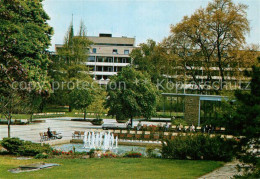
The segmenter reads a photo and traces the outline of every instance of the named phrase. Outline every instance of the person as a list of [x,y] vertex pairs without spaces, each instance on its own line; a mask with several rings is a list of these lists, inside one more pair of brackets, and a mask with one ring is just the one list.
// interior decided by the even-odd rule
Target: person
[[208,129],[208,133],[209,135],[212,131],[212,127],[213,126],[209,125]]
[[51,133],[50,126],[47,131],[48,138],[52,138],[53,136],[52,131]]
[[58,139],[62,139],[62,135],[57,134],[55,135],[54,136],[53,131],[52,133],[49,126],[47,133],[47,134],[50,139],[53,138]]
[[178,131],[181,131],[183,127],[181,123],[177,126]]
[[169,126],[167,121],[166,124],[164,126],[164,131],[168,131],[169,127]]
[[190,132],[195,132],[195,126],[192,124],[190,127]]
[[209,130],[209,126],[207,125],[206,124],[205,128],[204,132],[205,130],[204,134],[206,132],[207,134]]
[[130,119],[127,125],[127,129],[129,129],[129,131],[132,127],[131,119]]
[[141,122],[140,120],[137,126],[137,130],[140,130],[142,126]]

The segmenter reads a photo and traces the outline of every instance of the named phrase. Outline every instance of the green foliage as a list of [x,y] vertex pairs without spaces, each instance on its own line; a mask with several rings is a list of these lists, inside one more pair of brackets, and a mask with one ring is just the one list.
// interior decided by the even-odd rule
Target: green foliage
[[3,140],[1,142],[2,147],[3,147],[11,154],[17,154],[18,148],[23,144],[23,140],[22,142],[19,138],[3,138]]
[[150,118],[154,113],[155,115],[157,96],[158,92],[155,86],[151,83],[149,75],[146,73],[142,73],[133,69],[132,67],[126,67],[120,72],[119,72],[117,76],[113,76],[110,81],[108,85],[108,98],[105,106],[109,108],[108,115],[118,115],[123,116],[126,118],[134,119],[133,118],[138,116],[142,116],[146,118]]
[[33,143],[29,141],[25,141],[21,140],[18,138],[4,138],[1,143],[2,146],[6,149],[7,149],[10,154],[15,154],[25,156],[34,156],[38,154],[45,153],[50,153],[52,149],[51,148],[49,145],[45,144],[42,145],[37,143]]
[[199,135],[179,136],[181,135],[174,137],[174,140],[167,140],[163,142],[162,153],[163,158],[180,159],[185,160],[183,159],[202,160],[207,160],[226,161],[230,161],[235,156],[236,150],[236,146],[235,148],[236,143],[234,140],[230,140],[224,139],[219,136],[213,137],[209,137],[209,135]]
[[250,91],[236,91],[235,95],[236,101],[230,109],[233,109],[224,113],[226,125],[227,130],[232,134],[240,136],[244,136],[239,143],[241,150],[238,154],[237,158],[238,158],[243,162],[249,165],[249,172],[244,173],[249,176],[251,172],[255,174],[260,173],[257,166],[257,162],[259,159],[259,152],[253,152],[251,148],[259,150],[260,146],[259,142],[260,130],[260,57],[258,57],[258,64],[252,67],[252,71],[247,75],[251,77],[251,81],[250,85],[251,89]]
[[90,122],[94,125],[102,125],[103,123],[103,119],[98,119],[100,118],[96,119],[94,119]]
[[146,150],[147,156],[150,158],[156,158],[159,156],[154,152],[154,148],[150,147],[149,146]]
[[[187,75],[191,77],[196,86],[201,91],[206,91],[205,87],[201,83],[200,76],[198,73],[198,67],[204,67],[203,76],[206,76],[207,81],[211,84],[217,80],[212,76],[214,76],[210,67],[217,62],[218,74],[221,78],[221,82],[217,87],[216,83],[212,89],[217,93],[223,89],[224,83],[226,80],[226,71],[230,70],[227,68],[232,67],[232,77],[240,79],[240,67],[248,66],[248,64],[252,64],[252,59],[247,61],[244,57],[241,59],[238,55],[245,44],[246,36],[250,29],[246,11],[247,6],[243,4],[236,4],[231,1],[233,0],[214,0],[209,2],[207,7],[198,9],[190,16],[184,16],[181,22],[171,26],[171,34],[164,42],[165,47],[171,52],[169,53],[175,56],[175,66],[181,67],[177,74],[185,81]],[[245,58],[248,55],[244,55]]]
[[92,103],[87,107],[88,111],[92,111],[95,112],[96,119],[100,119],[102,114],[107,113],[107,109],[105,109],[104,104],[105,104],[106,96],[107,95],[105,90],[97,85],[96,83],[93,83],[93,85],[95,88],[94,92],[93,99]]
[[37,143],[33,143],[29,141],[26,141],[23,143],[24,144],[20,146],[18,150],[19,155],[26,156],[34,156],[38,154],[45,153],[49,153],[53,150],[51,148],[48,144],[44,144],[42,145]]
[[182,124],[184,126],[188,126],[188,125],[187,121],[181,118],[176,118],[171,120],[172,125],[177,125]]
[[[30,93],[37,95],[48,97],[51,90],[50,79],[47,72],[48,66],[50,64],[49,55],[47,50],[50,45],[51,36],[54,30],[48,25],[47,21],[49,18],[43,8],[42,1],[1,0],[0,3],[0,67],[0,91],[1,95],[0,106],[1,113],[4,114],[7,120],[11,121],[12,115],[17,109],[15,109],[23,104],[24,99],[28,97],[26,94]],[[8,125],[8,137],[10,137],[10,122]],[[23,87],[19,86],[19,82],[23,82],[24,86]]]
[[50,156],[49,155],[40,153],[41,154],[38,154],[33,158],[38,159],[46,159]]
[[[85,64],[88,58],[87,48],[88,49],[92,43],[87,38],[87,33],[85,25],[81,21],[80,29],[77,35],[78,36],[74,36],[73,24],[71,24],[66,35],[65,34],[64,42],[63,46],[57,49],[58,56],[53,56],[53,62],[49,69],[49,72],[54,80],[56,84],[54,94],[52,94],[49,101],[53,104],[64,105],[70,105],[71,97],[74,100],[73,95],[80,96],[86,96],[87,91],[83,90],[79,91],[79,90],[73,91],[74,87],[70,85],[70,81],[74,83],[74,85],[80,83],[79,85],[87,85],[92,82],[88,74],[86,72],[89,70]],[[72,104],[75,109],[83,109],[80,106],[84,105],[88,103],[87,97],[82,103],[74,101]],[[72,96],[70,93],[74,91]],[[61,85],[64,83],[66,85]]]
[[[84,120],[86,117],[86,108],[92,103],[93,99],[93,91],[90,86],[86,87],[81,85],[81,87],[77,87],[72,90],[69,95],[69,102],[70,106],[74,109],[82,110],[84,113]],[[84,83],[83,81],[82,83]]]
[[131,53],[130,56],[134,59],[132,64],[136,65],[137,69],[139,71],[148,73],[151,77],[151,81],[155,84],[159,81],[163,79],[163,75],[168,74],[169,70],[167,68],[169,67],[168,62],[170,61],[170,57],[167,53],[165,48],[163,48],[159,45],[156,45],[156,42],[150,39],[146,41],[148,42],[146,43],[141,43],[139,48],[135,48]]

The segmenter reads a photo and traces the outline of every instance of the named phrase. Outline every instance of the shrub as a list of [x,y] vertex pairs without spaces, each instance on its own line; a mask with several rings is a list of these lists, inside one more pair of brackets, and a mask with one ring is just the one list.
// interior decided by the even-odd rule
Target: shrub
[[47,159],[49,156],[46,154],[40,154],[42,153],[38,154],[33,158],[38,159]]
[[128,152],[124,154],[124,157],[137,158],[141,158],[142,156],[142,154],[138,152]]
[[15,154],[25,156],[34,156],[41,153],[47,153],[51,152],[51,148],[49,145],[45,144],[43,144],[43,147],[41,144],[33,143],[29,141],[25,141],[21,140],[18,138],[4,138],[1,143],[2,146],[11,154]]
[[150,147],[146,149],[147,156],[150,158],[155,158],[160,157],[154,152],[154,148],[150,148]]
[[11,154],[17,154],[19,148],[23,143],[23,141],[18,138],[3,138],[2,142],[1,143],[2,147],[3,147]]
[[103,123],[103,119],[94,119],[90,122],[94,125],[102,125]]
[[214,137],[210,137],[207,135],[198,135],[182,136],[178,135],[180,136],[176,136],[174,140],[167,140],[163,142],[162,153],[162,158],[182,159],[205,160],[229,161],[233,158],[236,152],[236,147],[235,149],[236,144],[235,140],[230,140],[224,139],[219,136]]
[[51,147],[49,145],[45,144],[41,145],[42,144],[33,143],[29,141],[25,141],[24,144],[19,147],[18,153],[23,156],[34,156],[38,154],[45,153],[50,153],[51,151]]

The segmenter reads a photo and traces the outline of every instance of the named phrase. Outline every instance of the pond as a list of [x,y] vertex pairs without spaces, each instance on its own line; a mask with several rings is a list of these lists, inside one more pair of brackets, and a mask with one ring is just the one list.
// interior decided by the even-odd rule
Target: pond
[[[146,147],[142,146],[134,146],[118,145],[119,146],[115,149],[112,149],[112,152],[121,155],[119,154],[123,154],[131,151],[138,152],[142,153],[143,156],[147,156]],[[84,148],[84,144],[62,144],[64,145],[59,145],[52,147],[57,150],[61,150],[67,152],[71,150],[73,150],[73,146],[75,147],[75,151],[78,152],[87,152],[91,149],[88,149]],[[160,156],[160,150],[157,148],[155,148],[153,153],[154,153],[158,156]]]

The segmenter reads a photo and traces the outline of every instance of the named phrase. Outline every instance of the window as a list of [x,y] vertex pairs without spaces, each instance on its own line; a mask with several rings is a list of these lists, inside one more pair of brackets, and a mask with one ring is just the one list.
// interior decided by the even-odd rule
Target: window
[[88,59],[89,62],[95,62],[95,57],[93,56],[89,56]]
[[126,58],[123,58],[122,61],[122,63],[126,63]]
[[118,53],[117,49],[113,49],[113,54],[118,54]]
[[93,53],[96,53],[96,48],[93,48]]
[[107,58],[107,62],[112,63],[113,61],[113,59],[111,58]]
[[124,54],[127,55],[129,54],[129,50],[124,50]]

